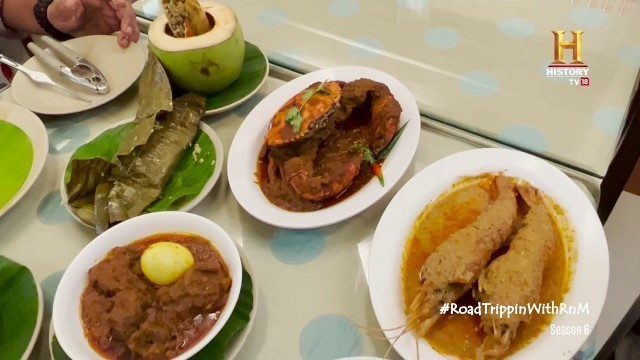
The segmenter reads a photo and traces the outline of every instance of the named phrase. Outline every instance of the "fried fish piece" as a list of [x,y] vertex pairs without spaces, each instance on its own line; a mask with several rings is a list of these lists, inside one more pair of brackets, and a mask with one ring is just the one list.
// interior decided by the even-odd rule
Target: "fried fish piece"
[[408,311],[408,326],[417,332],[420,336],[424,336],[439,317],[439,308],[445,303],[454,302],[472,287],[489,261],[493,252],[503,245],[511,233],[517,216],[517,203],[513,180],[504,176],[496,176],[494,183],[498,193],[497,197],[473,223],[459,230],[442,243],[426,260],[420,272],[421,286]]
[[[518,187],[520,193],[530,207],[523,221],[523,225],[517,232],[511,241],[509,249],[506,253],[493,261],[482,273],[478,281],[478,287],[473,296],[479,301],[496,305],[512,306],[537,303],[539,299],[545,265],[553,252],[557,240],[553,221],[543,200],[537,190],[528,185]],[[520,324],[531,321],[532,314],[513,314],[508,317],[490,313],[482,313],[482,326],[486,336],[482,346],[478,351],[477,359],[495,358],[501,356],[508,350],[510,343],[516,335]]]

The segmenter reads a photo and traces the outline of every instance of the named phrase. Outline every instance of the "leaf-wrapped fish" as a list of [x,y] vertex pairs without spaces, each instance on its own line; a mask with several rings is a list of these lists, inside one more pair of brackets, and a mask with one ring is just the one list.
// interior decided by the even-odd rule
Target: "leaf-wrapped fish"
[[[166,73],[154,55],[151,53],[139,82],[138,110],[134,121],[109,129],[90,142],[82,146],[73,154],[65,174],[65,185],[71,210],[84,222],[96,227],[98,234],[112,225],[143,213],[151,205],[155,206],[153,211],[167,210],[179,201],[198,194],[212,175],[215,165],[215,149],[209,137],[198,129],[200,120],[204,113],[206,98],[191,93],[174,100]],[[172,180],[174,176],[188,179],[192,182],[188,188],[182,188]],[[191,158],[190,154],[196,145],[201,153],[198,158]],[[165,199],[163,192],[168,183],[170,192]]]
[[159,197],[166,182],[171,175],[173,170],[181,158],[184,151],[194,139],[198,130],[199,122],[204,112],[205,98],[194,94],[186,94],[175,101],[174,111],[168,114],[164,120],[158,122],[159,129],[153,132],[149,138],[148,142],[122,160],[123,166],[117,168],[112,171],[112,177],[115,181],[109,196],[109,215],[111,222],[119,222],[141,214],[146,207]]

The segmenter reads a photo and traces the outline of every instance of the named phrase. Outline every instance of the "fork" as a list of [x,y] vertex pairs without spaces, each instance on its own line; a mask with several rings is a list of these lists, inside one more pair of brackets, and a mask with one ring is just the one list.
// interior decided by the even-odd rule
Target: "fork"
[[71,91],[63,86],[55,82],[47,75],[41,72],[36,71],[28,69],[22,65],[12,60],[6,56],[0,53],[0,62],[1,62],[23,73],[32,80],[37,83],[52,86],[52,87],[62,91],[68,95],[84,102],[91,103],[91,100],[81,95]]

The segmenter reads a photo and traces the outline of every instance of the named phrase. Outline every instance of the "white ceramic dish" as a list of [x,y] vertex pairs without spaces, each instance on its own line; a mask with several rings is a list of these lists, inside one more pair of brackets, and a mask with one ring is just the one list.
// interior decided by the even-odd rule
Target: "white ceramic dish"
[[[255,322],[259,299],[259,295],[255,276],[248,260],[242,249],[236,244],[243,267],[251,277],[252,281],[253,306],[247,326],[239,333],[235,335],[229,346],[229,347],[225,353],[224,360],[230,360],[235,359],[238,353],[241,351],[242,347],[251,331]],[[49,352],[51,355],[51,360],[64,360],[62,359],[54,358],[52,345],[55,334],[54,325],[53,327],[53,320],[50,325],[49,334]]]
[[[373,239],[368,272],[371,301],[381,329],[390,329],[406,323],[401,285],[401,266],[406,240],[410,234],[415,220],[429,202],[433,201],[461,177],[490,172],[501,172],[525,180],[545,193],[564,209],[566,216],[575,232],[574,239],[577,255],[573,280],[563,302],[570,305],[588,304],[588,314],[571,315],[559,313],[553,320],[554,326],[571,326],[584,330],[580,335],[553,335],[549,327],[530,344],[510,357],[510,359],[570,359],[579,349],[589,336],[584,332],[585,324],[592,332],[601,312],[607,291],[609,270],[609,260],[606,240],[603,228],[592,205],[584,194],[571,179],[555,167],[541,159],[521,152],[502,149],[478,149],[455,154],[434,163],[421,171],[402,187],[390,203],[380,220]],[[406,360],[417,359],[414,332],[409,332],[395,343],[394,348]],[[435,351],[425,340],[419,339],[419,350],[421,359],[448,359]],[[400,333],[401,329],[384,332],[389,339]]]
[[41,120],[34,114],[30,111],[20,106],[5,102],[0,102],[0,119],[15,125],[21,129],[27,136],[30,139],[33,151],[33,157],[30,171],[20,189],[7,204],[0,209],[0,217],[10,210],[29,190],[39,176],[45,164],[49,146],[47,130]]
[[[230,149],[227,168],[230,186],[235,197],[241,206],[254,217],[266,223],[283,228],[298,229],[316,228],[337,223],[358,214],[372,205],[385,195],[393,187],[406,171],[416,152],[420,134],[420,117],[415,100],[406,87],[393,77],[381,71],[364,67],[347,66],[330,68],[313,72],[300,77],[280,87],[260,102],[247,116],[236,133]],[[329,80],[351,81],[360,78],[368,78],[386,84],[403,109],[399,125],[409,122],[406,129],[385,161],[383,167],[386,184],[383,188],[375,178],[357,192],[337,204],[321,210],[309,212],[293,212],[282,209],[274,205],[265,197],[256,181],[255,174],[258,155],[273,116],[290,98],[314,82]]]
[[[216,153],[216,161],[214,171],[212,175],[200,193],[189,201],[177,209],[176,210],[185,212],[189,211],[199,204],[209,193],[217,182],[220,176],[224,163],[224,149],[221,141],[217,134],[209,125],[201,121],[200,124],[200,128],[211,140],[214,146]],[[63,171],[60,182],[60,187],[61,199],[67,210],[75,220],[88,227],[94,228],[94,226],[86,223],[74,213],[68,204],[68,196],[65,184],[65,171]],[[119,122],[104,130],[105,131],[125,123],[131,122],[135,118],[130,118]],[[65,164],[65,170],[67,167]],[[91,141],[96,138],[94,137]]]
[[[111,89],[107,95],[99,95],[80,90],[84,96],[92,100],[90,104],[64,94],[47,86],[38,85],[22,73],[17,73],[12,83],[11,90],[14,100],[19,104],[39,114],[56,115],[75,113],[91,109],[107,103],[121,94],[136,82],[143,69],[146,59],[146,50],[142,44],[132,44],[126,49],[119,48],[115,36],[105,35],[93,35],[72,39],[64,42],[64,44],[83,56],[97,67],[106,77]],[[68,84],[68,80],[59,75],[55,74],[42,65],[37,58],[32,57],[23,64],[29,69],[46,73],[55,81],[61,84]]]
[[169,211],[142,215],[119,224],[101,234],[86,246],[74,259],[63,275],[54,298],[52,321],[57,338],[62,348],[72,359],[94,360],[103,359],[92,348],[84,335],[82,321],[80,315],[80,299],[87,282],[88,271],[105,257],[114,247],[126,245],[152,235],[172,232],[196,234],[210,241],[227,265],[232,282],[228,300],[217,321],[209,332],[199,341],[185,352],[172,360],[185,360],[194,355],[215,337],[227,321],[235,306],[239,295],[242,279],[242,265],[236,244],[222,228],[210,220],[195,214]]

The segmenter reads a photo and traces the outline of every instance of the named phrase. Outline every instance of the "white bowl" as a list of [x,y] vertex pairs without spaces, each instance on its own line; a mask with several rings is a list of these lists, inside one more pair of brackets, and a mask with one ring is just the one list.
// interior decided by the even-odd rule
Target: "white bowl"
[[58,287],[54,301],[52,319],[56,335],[62,348],[72,359],[93,360],[103,359],[91,346],[84,334],[80,311],[81,296],[87,284],[88,271],[105,257],[113,248],[126,245],[152,235],[173,232],[195,234],[209,240],[219,253],[227,265],[232,282],[228,301],[221,313],[219,319],[208,333],[189,349],[172,360],[184,360],[194,355],[213,339],[224,326],[236,305],[242,283],[242,264],[235,243],[223,229],[210,220],[195,214],[180,212],[159,212],[139,216],[117,225],[98,236],[77,255],[65,272]]
[[[580,348],[593,330],[602,310],[607,292],[609,272],[609,258],[605,233],[594,208],[582,190],[566,175],[548,162],[522,152],[502,149],[479,149],[457,153],[440,160],[423,169],[404,185],[389,204],[379,222],[375,232],[370,253],[368,274],[371,302],[381,329],[393,329],[407,322],[401,286],[401,269],[406,241],[412,230],[415,220],[427,205],[462,177],[476,175],[488,172],[503,172],[507,175],[526,180],[549,196],[562,208],[567,219],[574,232],[575,265],[570,287],[563,300],[567,306],[579,307],[588,304],[588,311],[576,314],[558,313],[553,320],[554,328],[548,327],[529,344],[509,357],[509,359],[570,359]],[[404,329],[384,331],[397,352],[406,360],[417,359],[416,348],[416,337],[413,331],[407,333],[396,341],[395,337]],[[434,350],[425,339],[418,339],[419,357],[425,359],[450,359]],[[570,335],[560,334],[560,330],[570,330]]]

